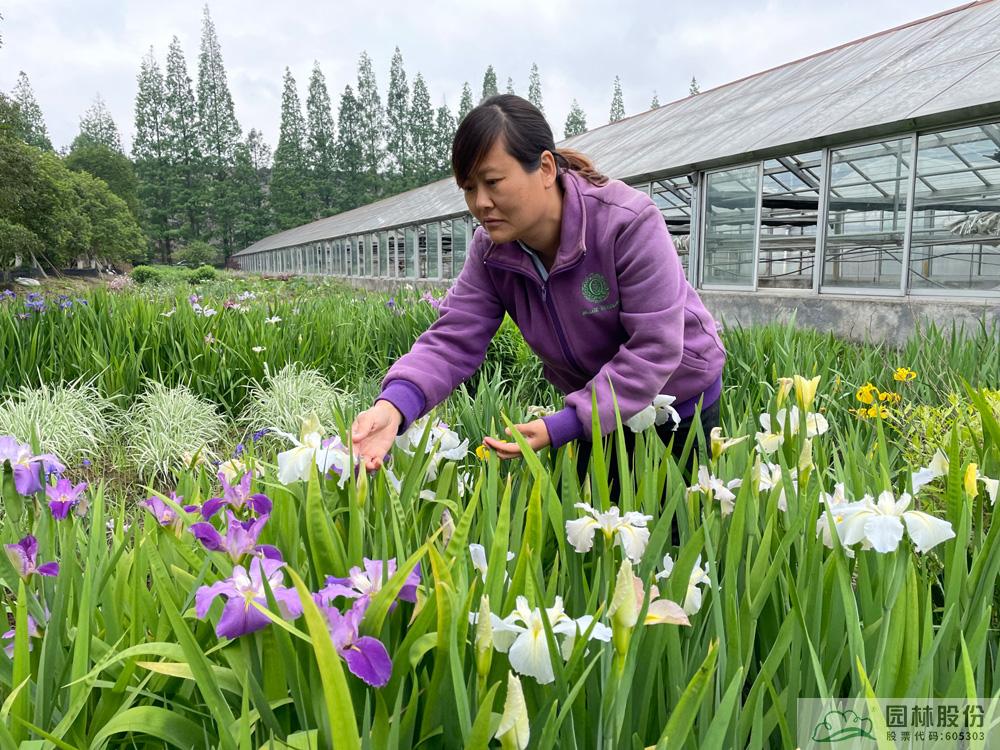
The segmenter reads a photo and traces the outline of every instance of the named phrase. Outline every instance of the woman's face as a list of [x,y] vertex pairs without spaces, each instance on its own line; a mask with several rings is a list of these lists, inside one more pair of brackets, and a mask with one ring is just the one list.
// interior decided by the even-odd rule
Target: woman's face
[[462,186],[469,210],[483,226],[494,243],[510,242],[530,236],[546,216],[548,209],[549,190],[555,182],[556,174],[555,162],[550,152],[543,152],[541,166],[533,172],[526,172],[521,163],[507,152],[502,137],[494,144],[468,182]]

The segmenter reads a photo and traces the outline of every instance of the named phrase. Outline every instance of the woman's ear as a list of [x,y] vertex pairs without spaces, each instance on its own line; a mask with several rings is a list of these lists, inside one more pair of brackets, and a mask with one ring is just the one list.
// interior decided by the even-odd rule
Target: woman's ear
[[551,187],[555,184],[558,171],[554,156],[551,151],[547,150],[542,152],[540,159],[540,166],[539,170],[542,178],[543,186],[547,189]]

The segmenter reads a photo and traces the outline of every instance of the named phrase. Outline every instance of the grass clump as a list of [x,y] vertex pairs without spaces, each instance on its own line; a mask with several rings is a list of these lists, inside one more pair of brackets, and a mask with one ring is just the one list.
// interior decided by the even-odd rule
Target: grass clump
[[31,443],[36,437],[41,451],[54,454],[67,464],[76,464],[85,459],[93,459],[100,454],[117,427],[120,416],[119,411],[112,398],[104,396],[90,383],[73,382],[61,385],[44,384],[37,388],[21,387],[0,403],[0,435],[10,435],[23,442]]
[[226,423],[212,403],[200,398],[183,385],[171,387],[151,381],[146,391],[141,394],[126,415],[122,434],[128,464],[142,479],[164,478],[173,472],[188,468],[200,461],[209,461],[215,458],[215,447],[225,435]]

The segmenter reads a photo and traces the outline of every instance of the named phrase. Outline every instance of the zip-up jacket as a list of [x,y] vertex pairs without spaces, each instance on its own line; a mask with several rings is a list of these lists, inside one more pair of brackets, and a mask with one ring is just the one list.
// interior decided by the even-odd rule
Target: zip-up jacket
[[527,253],[516,242],[494,244],[483,227],[474,233],[462,271],[440,306],[439,318],[386,373],[379,398],[391,402],[403,415],[401,431],[444,399],[479,368],[506,312],[517,324],[527,344],[542,359],[544,376],[565,394],[565,408],[544,418],[552,446],[591,436],[592,389],[596,389],[601,432],[606,434],[615,428],[614,397],[624,422],[644,408],[660,393],[676,396],[674,406],[681,417],[691,417],[700,398],[706,408],[719,397],[725,354],[715,322],[686,278],[661,214],[650,197],[616,180],[597,187],[570,170],[559,176],[564,191],[560,243],[548,278],[544,282]]

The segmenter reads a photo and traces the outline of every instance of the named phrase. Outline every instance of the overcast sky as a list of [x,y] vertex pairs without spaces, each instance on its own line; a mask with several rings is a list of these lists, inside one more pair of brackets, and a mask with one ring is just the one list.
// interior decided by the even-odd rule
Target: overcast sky
[[[525,96],[531,62],[539,64],[545,111],[559,141],[572,98],[585,109],[589,128],[607,123],[614,77],[621,76],[627,115],[647,110],[655,89],[662,104],[685,96],[693,74],[703,90],[956,6],[956,0],[841,0],[835,3],[746,0],[616,0],[500,0],[490,3],[468,0],[462,2],[375,0],[354,3],[301,0],[210,0],[209,7],[216,26],[238,118],[244,132],[255,126],[273,147],[278,135],[282,76],[285,65],[293,70],[303,103],[312,62],[318,61],[325,75],[335,111],[345,84],[355,84],[357,60],[363,49],[372,57],[384,104],[393,47],[400,46],[409,83],[419,70],[427,81],[435,108],[445,101],[455,112],[464,80],[469,82],[478,101],[485,66],[494,64],[501,92],[511,75],[517,93]],[[56,148],[71,143],[81,117],[98,91],[108,103],[128,148],[131,141],[136,78],[142,56],[152,46],[162,68],[172,36],[180,38],[192,79],[196,80],[203,0],[148,2],[111,0],[0,0],[0,90],[10,92],[21,69],[28,74]]]

